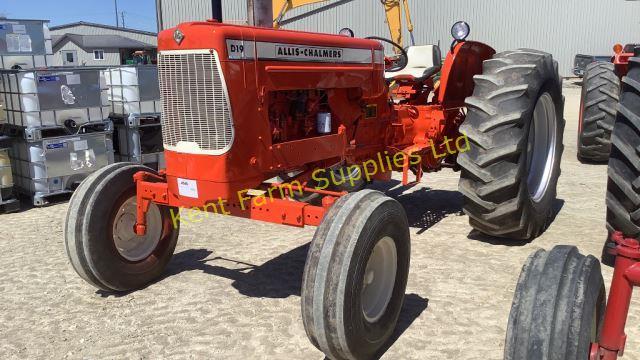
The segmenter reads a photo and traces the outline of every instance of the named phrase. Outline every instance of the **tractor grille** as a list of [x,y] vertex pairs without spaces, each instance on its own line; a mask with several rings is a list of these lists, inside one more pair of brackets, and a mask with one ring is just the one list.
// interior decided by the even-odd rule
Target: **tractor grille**
[[162,125],[163,141],[166,148],[174,151],[190,153],[199,153],[219,155],[227,151],[232,143],[234,135],[233,123],[228,94],[224,78],[219,65],[217,53],[208,51],[186,51],[166,52],[160,53],[158,64],[160,91],[163,102]]

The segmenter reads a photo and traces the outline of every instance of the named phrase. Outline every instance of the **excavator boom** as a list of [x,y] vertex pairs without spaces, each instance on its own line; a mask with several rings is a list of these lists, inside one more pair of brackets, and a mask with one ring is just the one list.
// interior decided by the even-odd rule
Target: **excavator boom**
[[[391,36],[391,40],[404,48],[403,39],[402,10],[404,9],[407,24],[407,28],[411,36],[411,45],[415,45],[413,33],[414,27],[412,21],[408,0],[379,0],[384,7],[388,25]],[[330,0],[272,0],[274,13],[274,27],[279,29],[286,13],[293,9],[308,5],[327,2]]]
[[404,47],[403,40],[402,11],[404,8],[407,24],[407,28],[411,36],[411,45],[415,45],[415,40],[413,34],[414,27],[412,21],[408,0],[380,0],[385,9],[386,16],[389,29],[391,36],[391,40],[403,47]]
[[296,8],[304,6],[319,3],[323,3],[329,0],[273,0],[274,22],[274,27],[278,28],[285,14],[289,11]]

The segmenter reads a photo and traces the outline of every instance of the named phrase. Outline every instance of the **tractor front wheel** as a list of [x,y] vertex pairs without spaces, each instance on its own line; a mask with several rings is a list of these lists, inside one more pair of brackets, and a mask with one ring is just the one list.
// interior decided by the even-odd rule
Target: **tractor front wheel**
[[302,315],[306,332],[312,343],[332,360],[349,359],[371,359],[382,349],[394,332],[404,299],[409,269],[410,255],[410,239],[408,222],[404,210],[398,202],[376,191],[364,190],[339,199],[329,211],[314,236],[304,270],[302,290]]
[[85,180],[76,191],[70,203],[65,226],[65,243],[68,256],[73,267],[82,278],[95,287],[108,291],[129,291],[138,289],[158,279],[162,274],[173,254],[179,233],[179,224],[172,224],[169,208],[151,204],[147,216],[147,235],[138,237],[133,231],[136,220],[136,187],[132,176],[139,171],[154,172],[145,166],[129,164],[114,164],[97,172]]
[[605,309],[606,294],[599,262],[595,257],[580,255],[576,247],[558,246],[549,252],[539,250],[530,256],[523,268],[516,289],[508,323],[504,357],[505,360],[544,360],[548,359],[579,360],[589,359],[591,344],[598,342]]
[[483,63],[483,74],[475,76],[474,95],[466,100],[468,113],[460,131],[468,137],[471,145],[470,150],[459,155],[458,162],[462,169],[459,188],[464,197],[464,212],[469,216],[472,227],[485,234],[498,237],[522,240],[530,240],[542,234],[549,225],[554,215],[554,204],[563,148],[563,133],[564,129],[562,85],[558,72],[557,64],[549,54],[533,50],[518,50],[498,54]]

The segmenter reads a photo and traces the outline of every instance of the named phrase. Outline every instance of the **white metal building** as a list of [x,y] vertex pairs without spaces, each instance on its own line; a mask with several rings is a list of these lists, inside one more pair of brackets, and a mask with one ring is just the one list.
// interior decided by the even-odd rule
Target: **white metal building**
[[[445,51],[451,41],[450,28],[455,21],[464,20],[472,25],[471,40],[484,41],[499,51],[525,47],[551,52],[560,64],[561,74],[570,77],[575,54],[580,53],[598,55],[612,54],[612,47],[617,42],[624,43],[639,42],[640,20],[640,3],[623,0],[438,0],[410,0],[415,30],[416,42],[420,44],[440,44]],[[354,0],[348,3],[287,24],[285,28],[308,31],[334,33],[345,27],[351,27],[359,37],[374,35],[388,37],[388,30],[383,9],[378,0]],[[172,27],[181,22],[211,18],[211,0],[157,0],[159,25],[164,29]],[[224,21],[242,21],[246,19],[246,0],[223,0]],[[323,7],[323,4],[316,4],[291,12],[286,19]],[[327,4],[338,1],[330,0]]]
[[50,29],[53,41],[54,61],[54,66],[102,66],[121,65],[137,51],[144,51],[155,59],[157,44],[157,33],[138,30],[84,22],[70,24],[52,27]]

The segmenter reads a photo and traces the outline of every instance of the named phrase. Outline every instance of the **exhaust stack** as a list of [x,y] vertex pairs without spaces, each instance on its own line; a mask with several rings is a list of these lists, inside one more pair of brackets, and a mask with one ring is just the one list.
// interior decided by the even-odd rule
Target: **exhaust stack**
[[271,0],[247,0],[248,20],[249,25],[259,27],[264,27],[273,28],[273,8]]

